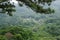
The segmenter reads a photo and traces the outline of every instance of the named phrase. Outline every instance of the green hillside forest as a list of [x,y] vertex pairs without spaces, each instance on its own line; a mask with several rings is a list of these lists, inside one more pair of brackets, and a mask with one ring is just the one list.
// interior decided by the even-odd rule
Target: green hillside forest
[[60,1],[60,0],[0,0],[0,40],[60,40],[60,3],[59,5]]

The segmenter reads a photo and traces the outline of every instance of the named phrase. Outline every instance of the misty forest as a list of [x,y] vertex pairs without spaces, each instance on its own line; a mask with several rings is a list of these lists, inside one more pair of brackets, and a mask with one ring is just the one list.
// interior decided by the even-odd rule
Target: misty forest
[[60,0],[0,0],[0,40],[60,40],[60,13],[59,15],[60,11],[60,3],[59,5],[60,1]]

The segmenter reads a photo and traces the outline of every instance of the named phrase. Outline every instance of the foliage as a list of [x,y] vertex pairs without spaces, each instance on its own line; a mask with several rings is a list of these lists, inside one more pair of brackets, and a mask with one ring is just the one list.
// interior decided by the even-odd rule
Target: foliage
[[32,0],[17,0],[19,3],[19,5],[21,1],[22,2],[27,6],[31,8],[33,10],[38,13],[46,13],[44,14],[54,13],[54,10],[49,7],[50,8],[45,9],[42,7],[45,7],[40,5],[40,4],[44,5],[46,3],[50,6],[52,1],[55,1],[53,0],[37,0],[39,1],[35,0],[34,1]]
[[[2,37],[1,40],[3,39],[6,40],[4,37],[4,36],[9,40],[11,39],[16,40],[33,40],[32,36],[33,38],[33,36],[32,32],[27,29],[20,27],[8,27],[10,28],[1,29],[0,31],[0,35],[3,35],[2,36]],[[13,35],[12,38],[8,38],[11,36],[11,33]],[[6,37],[7,34],[8,37]],[[10,33],[10,36],[9,35]],[[1,36],[0,36],[0,37],[1,37]]]
[[60,19],[50,19],[46,21],[45,22],[46,27],[45,30],[51,34],[56,36],[60,35],[60,26],[59,22],[60,24]]
[[[2,39],[7,40],[59,40],[60,38],[60,25],[58,25],[60,22],[59,20],[55,19],[56,20],[52,19],[48,19],[50,20],[48,21],[49,20],[45,21],[45,23],[41,25],[37,25],[33,27],[29,27],[27,28],[20,26],[13,26],[9,27],[9,26],[4,28],[4,27],[0,29],[0,34],[1,36],[0,37],[2,37],[1,40],[4,40]],[[53,20],[54,20],[54,21],[53,22]]]
[[15,9],[15,5],[10,3],[8,0],[0,0],[0,9],[1,9],[0,13],[6,13],[10,15],[11,16],[12,16],[12,12],[15,11],[14,7]]
[[[50,6],[52,1],[55,1],[53,0],[42,0],[44,1],[40,0],[36,1],[37,0],[31,1],[33,0],[17,0],[19,5],[22,6],[24,5],[22,4],[24,4],[29,7],[34,11],[38,13],[42,13],[47,14],[54,13],[55,11],[49,7],[45,9],[43,5],[42,7],[40,4],[45,5],[43,4],[48,3],[46,4]],[[10,1],[8,0],[0,0],[0,7],[2,10],[1,9],[0,13],[6,13],[10,15],[8,16],[12,16],[12,12],[15,12],[16,11],[15,6],[17,6],[13,4],[15,3],[10,3]],[[20,2],[21,2],[21,3],[20,4]]]

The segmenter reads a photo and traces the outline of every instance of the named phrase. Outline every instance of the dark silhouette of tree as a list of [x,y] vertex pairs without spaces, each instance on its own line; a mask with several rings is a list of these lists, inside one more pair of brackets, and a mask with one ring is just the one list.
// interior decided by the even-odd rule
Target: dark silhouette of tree
[[[34,11],[38,13],[50,14],[50,13],[54,13],[54,10],[49,7],[49,8],[47,8],[47,9],[43,8],[43,6],[40,5],[40,4],[45,5],[46,2],[48,6],[50,6],[52,1],[54,1],[54,0],[15,0],[18,1],[18,2],[20,6],[23,6],[23,4],[24,4],[29,7]],[[0,8],[1,10],[0,13],[6,13],[9,14],[10,16],[12,16],[12,12],[15,11],[14,7],[15,8],[15,6],[14,3],[12,4],[9,2],[9,0],[0,0]],[[22,2],[22,3],[19,2]],[[24,3],[22,4],[22,3]]]
[[0,13],[6,13],[10,15],[8,16],[12,16],[12,12],[15,11],[14,7],[15,9],[15,5],[10,3],[8,0],[1,0],[0,3],[0,9],[1,9]]
[[[45,5],[46,2],[48,6],[50,6],[52,1],[54,1],[54,0],[34,0],[33,2],[32,0],[17,0],[18,2],[23,2],[26,6],[30,7],[31,9],[34,10],[35,12],[38,12],[38,13],[45,13],[45,14],[54,13],[54,10],[49,7],[49,8],[45,9],[43,8],[43,6],[41,6],[40,4]],[[20,4],[20,3],[19,3]],[[21,6],[21,5],[20,6]]]

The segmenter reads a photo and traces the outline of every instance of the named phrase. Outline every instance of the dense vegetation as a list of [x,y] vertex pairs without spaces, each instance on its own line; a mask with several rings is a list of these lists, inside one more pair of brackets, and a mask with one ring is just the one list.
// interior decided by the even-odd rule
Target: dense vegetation
[[33,37],[34,37],[31,30],[30,32],[28,29],[20,27],[9,27],[7,28],[1,28],[0,31],[0,40],[34,40]]
[[[60,40],[60,26],[59,22],[60,24],[60,19],[51,19],[47,20],[44,20],[43,24],[37,23],[34,23],[33,19],[32,21],[28,21],[27,19],[27,21],[23,20],[21,20],[20,24],[24,25],[23,26],[19,25],[21,26],[16,26],[14,25],[10,26],[12,25],[6,26],[1,27],[0,25],[0,40]],[[48,13],[52,13],[55,11],[50,8],[50,7],[46,9],[42,8],[44,7],[38,4],[46,5],[45,4],[46,2],[48,6],[50,6],[52,1],[55,1],[53,0],[42,0],[44,1],[40,0],[36,1],[37,0],[31,1],[33,0],[17,0],[20,6],[22,7],[23,5],[24,4],[30,8],[36,12],[41,13],[50,14]],[[10,15],[11,16],[12,16],[12,12],[15,11],[16,11],[14,3],[12,4],[7,0],[0,0],[0,9],[1,9],[0,13],[6,13]],[[36,21],[37,19],[39,23],[39,19],[41,18],[35,18]],[[29,26],[33,26],[31,27],[26,27],[27,25]],[[19,3],[22,2],[23,4]],[[29,17],[25,16],[28,18],[29,18]],[[33,18],[35,17],[31,16]],[[23,18],[25,18],[24,16]],[[5,4],[5,2],[6,2],[6,3]],[[42,16],[42,18],[43,18],[43,17]],[[24,23],[24,21],[25,21],[25,22]]]
[[46,21],[45,20],[44,24],[35,26],[33,27],[28,27],[16,26],[12,26],[4,27],[0,28],[0,40],[60,40],[60,23],[59,25],[60,21],[57,19],[50,19]]

